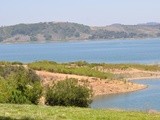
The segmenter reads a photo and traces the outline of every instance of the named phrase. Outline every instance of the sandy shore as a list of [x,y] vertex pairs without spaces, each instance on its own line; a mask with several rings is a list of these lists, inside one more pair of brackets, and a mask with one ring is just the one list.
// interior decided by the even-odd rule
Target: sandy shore
[[[111,71],[109,71],[110,72],[117,75],[121,76],[127,81],[114,80],[108,81],[110,80],[104,79],[102,80],[98,78],[92,77],[82,76],[78,75],[64,74],[58,73],[54,73],[43,71],[36,71],[37,74],[41,77],[43,85],[45,86],[47,85],[51,85],[55,82],[59,81],[60,80],[64,80],[67,78],[73,78],[78,79],[79,83],[82,84],[87,84],[93,91],[93,95],[95,96],[102,95],[113,94],[122,93],[131,92],[144,89],[148,87],[147,86],[138,84],[132,82],[132,80],[152,79],[160,79],[160,73],[158,70],[157,72],[140,70],[131,68],[132,69],[122,70],[117,70],[115,69]],[[107,71],[108,73],[108,69]],[[103,72],[105,72],[104,70]]]
[[147,79],[145,80],[150,79],[160,79],[160,76],[152,76],[148,77],[139,77],[131,78],[127,78],[128,81],[137,80],[143,80]]
[[[98,78],[84,76],[74,75],[68,74],[54,73],[43,71],[36,71],[36,73],[40,76],[42,80],[42,84],[45,86],[47,85],[51,85],[58,81],[63,80],[65,80],[67,78],[73,78],[78,79],[79,83],[82,84],[87,84],[93,91],[93,95],[95,96],[102,95],[113,94],[122,93],[131,92],[147,88],[147,86],[146,85],[142,85],[130,82],[115,80],[110,81],[108,80],[101,80]],[[132,77],[131,79],[133,79]]]
[[151,71],[147,71],[135,69],[132,68],[128,70],[118,70],[110,71],[111,73],[122,76],[125,78],[123,79],[130,80],[135,80],[150,79],[159,79],[160,77],[160,73],[158,70],[157,72],[155,71],[156,72]]

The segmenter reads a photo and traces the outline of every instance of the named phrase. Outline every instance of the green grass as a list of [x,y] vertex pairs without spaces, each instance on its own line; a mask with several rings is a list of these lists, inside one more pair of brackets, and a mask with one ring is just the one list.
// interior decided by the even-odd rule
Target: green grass
[[[123,75],[122,77],[118,75],[114,74],[110,72],[109,71],[117,69],[120,70],[126,70],[135,69],[147,71],[160,71],[160,66],[158,65],[153,65],[135,64],[115,64],[97,63],[88,63],[84,61],[73,62],[67,63],[58,63],[50,61],[36,61],[38,62],[33,62],[28,64],[29,68],[36,70],[44,70],[46,71],[59,73],[70,74],[82,75],[92,77],[96,77],[98,78],[111,80],[114,79],[123,79]],[[21,65],[24,63],[16,62],[12,62],[0,61],[0,65]]]
[[79,65],[68,63],[69,64],[65,63],[66,64],[52,62],[48,61],[38,61],[40,62],[35,62],[28,64],[29,68],[36,70],[43,70],[51,72],[61,73],[70,74],[82,75],[86,76],[95,77],[103,79],[112,79],[114,78],[114,74],[107,72],[102,72],[95,69],[89,65],[81,65],[81,66]]
[[97,65],[98,67],[98,65],[103,67],[105,69],[113,69],[126,70],[130,68],[139,69],[139,70],[152,71],[160,71],[160,69],[159,65],[151,65],[137,64],[95,64],[95,67]]
[[130,70],[131,68],[136,69],[147,71],[160,71],[160,67],[157,65],[151,65],[133,64],[116,64],[94,63],[90,63],[90,64],[84,61],[73,62],[69,63],[58,63],[50,61],[36,61],[38,62],[29,63],[28,65],[31,69],[38,70],[43,70],[51,72],[61,73],[68,74],[72,74],[88,76],[92,77],[96,77],[98,78],[111,80],[114,79],[123,79],[123,75],[122,78],[117,75],[110,72],[109,71],[117,69],[120,70]]
[[23,65],[23,63],[17,61],[13,62],[4,61],[0,61],[0,65]]
[[160,114],[150,114],[142,112],[133,112],[127,111],[109,110],[98,110],[86,108],[82,108],[66,107],[54,107],[44,106],[26,105],[22,105],[4,104],[0,104],[0,119],[3,120],[160,120]]
[[160,65],[155,65],[157,64],[152,65],[138,64],[114,64],[100,63],[88,63],[84,61],[80,61],[76,62],[66,63],[66,65],[72,65],[74,64],[78,66],[87,66],[91,68],[102,67],[103,69],[112,70],[117,69],[122,70],[126,70],[130,68],[139,69],[139,70],[152,71],[160,71]]

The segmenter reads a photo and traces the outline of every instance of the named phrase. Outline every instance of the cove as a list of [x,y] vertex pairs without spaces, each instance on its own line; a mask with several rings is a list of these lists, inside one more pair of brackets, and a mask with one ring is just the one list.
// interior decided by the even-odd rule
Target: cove
[[151,109],[158,110],[160,110],[160,79],[149,79],[145,80],[135,80],[131,82],[133,82],[141,84],[148,85],[148,88],[138,91],[127,93],[117,94],[111,95],[107,95],[99,96],[95,97],[91,105],[91,108],[100,109],[117,109],[130,110],[147,111]]

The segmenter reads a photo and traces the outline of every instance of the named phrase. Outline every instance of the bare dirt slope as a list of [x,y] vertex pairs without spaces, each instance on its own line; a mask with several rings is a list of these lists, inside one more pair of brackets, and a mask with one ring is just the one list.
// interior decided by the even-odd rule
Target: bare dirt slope
[[119,75],[125,77],[123,78],[129,80],[140,79],[145,79],[150,78],[148,79],[155,78],[160,78],[160,73],[158,70],[157,72],[153,71],[148,71],[140,70],[132,68],[125,70],[115,70],[117,69],[110,71],[110,72],[114,74]]
[[53,85],[55,82],[66,79],[67,78],[74,78],[79,80],[79,83],[84,84],[88,84],[93,90],[93,92],[94,96],[108,94],[122,93],[126,92],[130,92],[146,88],[148,86],[136,84],[130,82],[114,80],[111,81],[107,80],[101,80],[98,78],[83,76],[76,75],[64,74],[58,73],[54,73],[43,71],[36,71],[37,74],[41,77],[43,85],[45,86],[48,85]]

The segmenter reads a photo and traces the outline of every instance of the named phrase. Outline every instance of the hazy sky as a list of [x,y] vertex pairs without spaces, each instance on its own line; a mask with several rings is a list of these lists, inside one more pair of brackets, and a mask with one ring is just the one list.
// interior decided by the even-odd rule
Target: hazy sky
[[33,23],[37,22],[58,21],[62,21],[67,22],[65,21],[80,23],[94,26],[97,25],[106,25],[116,23],[129,24],[133,24],[149,22],[160,22],[160,0],[0,0],[0,26],[5,25],[9,25],[21,23]]

